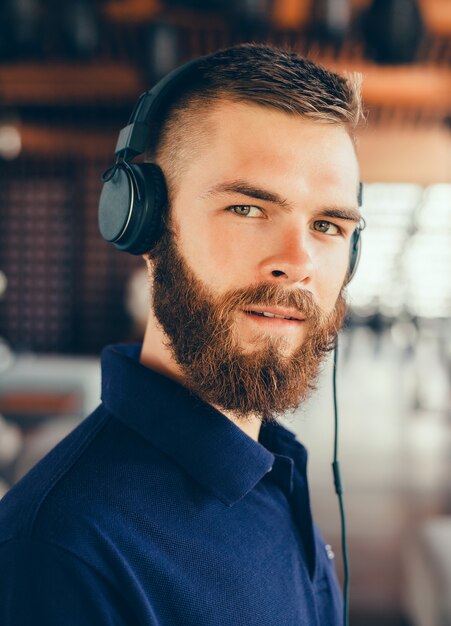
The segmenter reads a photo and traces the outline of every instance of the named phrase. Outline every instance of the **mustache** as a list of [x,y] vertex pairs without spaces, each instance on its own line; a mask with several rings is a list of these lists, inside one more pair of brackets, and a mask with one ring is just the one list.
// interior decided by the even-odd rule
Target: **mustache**
[[233,290],[227,293],[218,304],[224,314],[228,313],[237,308],[251,307],[252,305],[267,306],[277,306],[295,309],[300,314],[307,319],[319,320],[324,318],[325,314],[316,302],[312,293],[305,289],[287,289],[278,285],[270,284],[258,284],[260,285],[250,286],[246,288]]

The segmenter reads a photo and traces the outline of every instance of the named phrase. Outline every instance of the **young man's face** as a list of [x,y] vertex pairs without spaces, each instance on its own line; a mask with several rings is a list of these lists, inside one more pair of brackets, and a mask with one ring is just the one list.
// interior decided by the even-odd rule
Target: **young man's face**
[[[289,290],[297,288],[310,291],[318,305],[326,312],[332,311],[344,281],[349,261],[350,238],[356,225],[354,221],[329,217],[326,211],[332,208],[351,209],[357,213],[358,165],[352,143],[344,128],[310,121],[261,107],[227,103],[212,115],[214,132],[206,147],[181,176],[172,208],[172,216],[178,231],[179,250],[199,279],[213,291],[217,293],[261,283],[277,284]],[[306,330],[306,324],[245,314],[237,311],[236,322],[242,344],[252,346],[257,333],[284,336],[293,349],[301,342]],[[266,194],[268,199],[257,197]]]
[[171,206],[171,227],[174,233],[170,253],[163,253],[155,267],[154,306],[157,317],[171,341],[177,361],[186,371],[192,387],[208,401],[243,414],[254,412],[261,415],[294,407],[310,388],[327,345],[342,323],[344,311],[341,293],[348,269],[350,242],[359,217],[357,202],[359,170],[351,139],[342,127],[308,120],[259,106],[224,102],[210,113],[210,132],[206,141],[180,173]]

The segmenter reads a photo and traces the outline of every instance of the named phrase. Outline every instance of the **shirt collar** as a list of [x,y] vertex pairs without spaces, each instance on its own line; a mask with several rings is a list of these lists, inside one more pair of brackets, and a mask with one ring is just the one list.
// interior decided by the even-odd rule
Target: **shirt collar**
[[272,467],[275,458],[273,453],[250,437],[223,414],[201,400],[180,384],[142,365],[139,361],[141,345],[121,345],[106,347],[102,353],[102,400],[107,410],[169,456],[198,482],[228,506],[232,506],[252,490],[255,486]]

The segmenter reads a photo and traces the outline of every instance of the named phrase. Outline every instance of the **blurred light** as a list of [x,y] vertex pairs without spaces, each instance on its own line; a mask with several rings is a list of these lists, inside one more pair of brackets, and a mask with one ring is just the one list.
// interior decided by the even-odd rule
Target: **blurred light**
[[393,324],[391,328],[390,333],[393,343],[403,349],[414,344],[418,337],[418,330],[412,321],[404,320],[402,318]]
[[148,69],[152,77],[157,81],[174,69],[180,64],[180,49],[177,31],[173,25],[163,22],[152,24],[148,39],[147,49]]
[[7,284],[7,280],[6,276],[4,272],[0,270],[0,298],[2,297],[6,290]]
[[398,184],[365,184],[362,212],[368,225],[362,236],[362,257],[356,276],[348,288],[350,307],[355,314],[368,317],[377,312],[390,317],[404,315],[416,317],[439,318],[451,316],[451,206],[451,184],[434,185],[424,189],[418,185]]
[[22,435],[20,430],[16,425],[9,423],[0,415],[0,466],[10,465],[17,456],[22,446]]
[[5,372],[11,368],[14,362],[15,357],[11,349],[7,343],[0,337],[0,373]]
[[350,26],[351,16],[351,11],[350,0],[317,0],[313,5],[314,19],[316,26],[317,35],[332,39],[339,40],[344,38],[348,32]]
[[18,157],[21,151],[22,145],[21,136],[19,130],[15,127],[11,125],[0,125],[0,158],[7,160],[12,160]]

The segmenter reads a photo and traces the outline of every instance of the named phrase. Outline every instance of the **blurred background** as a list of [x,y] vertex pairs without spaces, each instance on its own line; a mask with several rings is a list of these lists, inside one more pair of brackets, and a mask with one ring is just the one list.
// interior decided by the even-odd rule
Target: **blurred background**
[[[369,120],[359,133],[358,149],[364,185],[363,213],[367,223],[359,272],[349,288],[350,316],[340,343],[338,383],[341,421],[340,446],[345,487],[351,569],[351,623],[355,626],[451,626],[451,76],[451,0],[8,0],[1,0],[0,15],[0,498],[39,458],[97,405],[99,394],[99,352],[106,343],[140,340],[146,315],[147,285],[141,259],[119,253],[102,241],[96,225],[101,173],[111,162],[119,129],[125,125],[137,96],[175,66],[191,58],[243,41],[264,41],[295,50],[339,72],[358,70],[364,74],[363,94]],[[312,501],[317,521],[334,550],[341,578],[340,525],[330,466],[333,438],[331,363],[326,363],[314,397],[286,422],[309,448]]]

